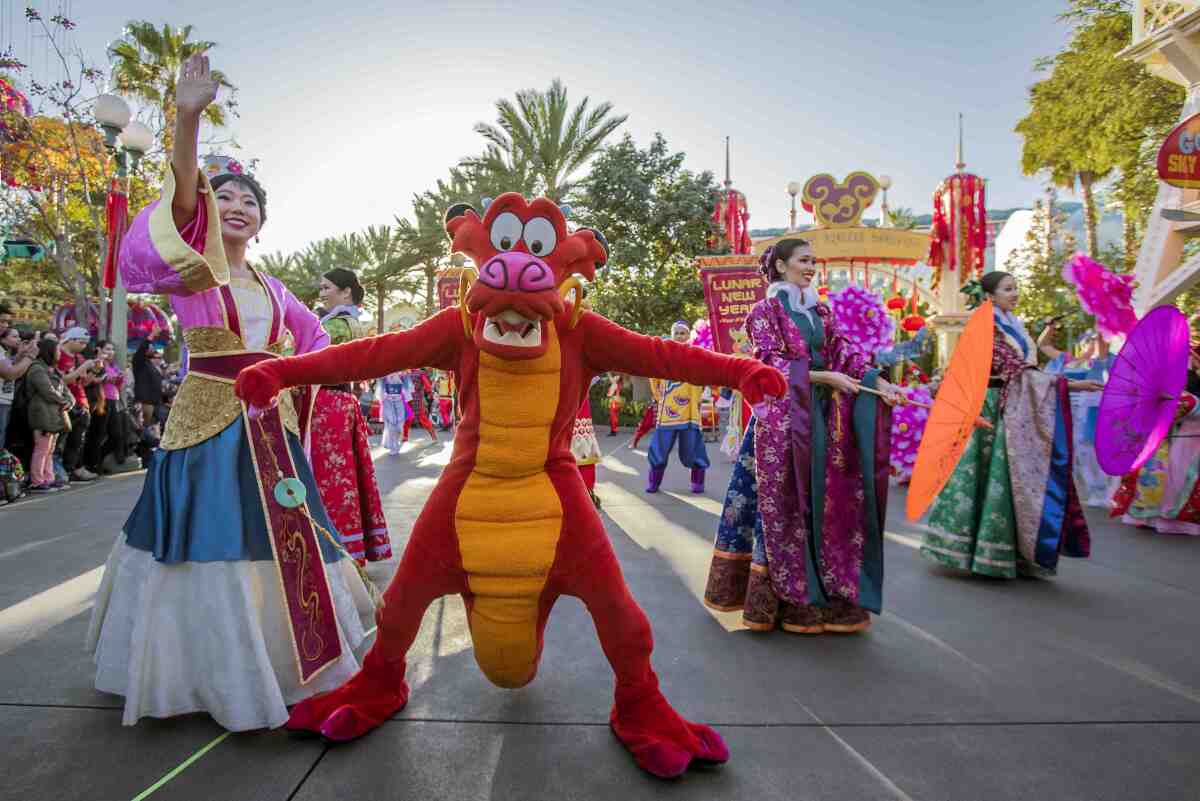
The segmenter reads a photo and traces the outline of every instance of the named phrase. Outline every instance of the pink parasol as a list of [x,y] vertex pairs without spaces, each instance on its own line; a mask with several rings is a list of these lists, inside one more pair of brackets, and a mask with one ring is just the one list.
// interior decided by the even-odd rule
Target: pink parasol
[[1163,306],[1153,310],[1137,323],[1113,364],[1099,406],[1095,446],[1099,465],[1109,475],[1120,476],[1137,469],[1152,455],[1170,429],[1186,383],[1189,349],[1189,328],[1185,317],[1175,306]]

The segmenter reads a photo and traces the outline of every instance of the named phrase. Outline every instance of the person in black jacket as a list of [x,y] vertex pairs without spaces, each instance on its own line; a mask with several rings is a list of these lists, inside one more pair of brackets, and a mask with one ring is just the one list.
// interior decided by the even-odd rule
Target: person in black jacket
[[138,347],[132,358],[132,369],[134,381],[134,400],[142,406],[142,419],[144,425],[150,425],[156,420],[158,407],[163,403],[163,375],[161,367],[162,355],[145,339]]

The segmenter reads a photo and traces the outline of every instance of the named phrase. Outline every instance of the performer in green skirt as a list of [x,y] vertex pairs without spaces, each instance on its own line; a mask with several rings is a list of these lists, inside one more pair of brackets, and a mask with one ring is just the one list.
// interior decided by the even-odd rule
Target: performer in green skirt
[[1037,346],[1013,311],[1019,296],[1016,281],[1008,273],[992,272],[963,288],[978,304],[986,294],[995,307],[995,330],[989,387],[981,416],[992,424],[992,429],[976,428],[952,476],[932,506],[921,551],[925,557],[949,567],[1000,578],[1054,574],[1060,553],[1083,558],[1090,553],[1090,539],[1072,478],[1073,445],[1068,390],[1085,391],[1102,388],[1093,381],[1072,381],[1036,369]]

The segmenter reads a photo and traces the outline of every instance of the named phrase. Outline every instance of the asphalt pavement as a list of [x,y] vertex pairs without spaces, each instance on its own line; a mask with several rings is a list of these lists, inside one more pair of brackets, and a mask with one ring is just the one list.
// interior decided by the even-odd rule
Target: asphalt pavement
[[[894,490],[889,506],[884,613],[863,636],[809,636],[745,631],[737,614],[713,613],[700,603],[730,464],[714,449],[706,495],[690,494],[687,470],[673,464],[657,497],[642,493],[646,452],[630,450],[625,435],[600,440],[607,456],[598,473],[605,522],[633,593],[647,611],[656,635],[654,662],[667,697],[686,717],[718,726],[733,751],[730,763],[665,782],[642,773],[607,728],[613,679],[582,604],[564,597],[550,618],[540,676],[527,688],[510,692],[488,684],[474,663],[461,599],[449,597],[431,606],[410,657],[411,700],[397,717],[358,742],[333,748],[278,731],[227,735],[204,714],[121,727],[121,699],[93,690],[93,665],[82,647],[101,567],[141,487],[141,473],[0,507],[0,799],[289,801],[403,799],[722,799],[987,801],[991,799],[1055,799],[1059,801],[1200,801],[1200,539],[1154,535],[1108,521],[1093,510],[1093,558],[1063,561],[1055,579],[1005,582],[953,574],[918,557],[920,527],[904,521],[902,492]],[[397,555],[449,452],[449,443],[430,444],[421,432],[399,457],[376,452],[376,465]],[[395,563],[378,563],[368,569],[382,588]]]

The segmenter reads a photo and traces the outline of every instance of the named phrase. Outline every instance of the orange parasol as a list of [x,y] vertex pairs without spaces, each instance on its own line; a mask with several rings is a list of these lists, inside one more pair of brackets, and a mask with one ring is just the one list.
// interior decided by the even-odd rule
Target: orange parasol
[[984,423],[979,418],[986,396],[992,359],[994,329],[992,301],[987,300],[971,315],[952,355],[925,426],[918,452],[907,497],[906,515],[913,522],[922,516],[950,478],[969,441],[975,427]]

